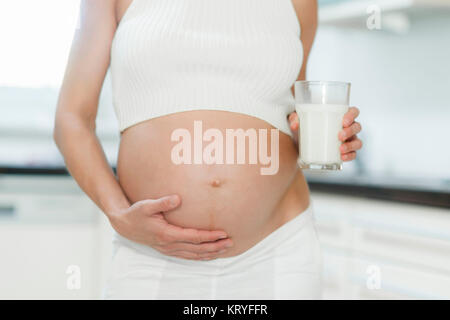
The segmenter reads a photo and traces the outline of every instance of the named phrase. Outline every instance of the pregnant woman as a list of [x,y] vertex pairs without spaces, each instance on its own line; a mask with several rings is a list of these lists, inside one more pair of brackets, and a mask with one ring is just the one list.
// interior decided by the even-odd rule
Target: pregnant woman
[[[307,60],[316,30],[317,4],[312,0],[85,0],[82,4],[80,26],[76,33],[59,99],[54,132],[55,140],[64,157],[68,170],[80,186],[107,216],[114,230],[114,250],[108,283],[104,291],[104,299],[320,299],[321,258],[308,186],[297,164],[298,153],[295,138],[299,121],[294,111],[293,86],[295,81],[305,78]],[[108,165],[94,130],[99,96],[108,67],[111,72],[114,105],[121,133],[116,177]],[[339,137],[343,162],[353,160],[362,144],[356,135],[362,128],[355,120],[359,111],[353,107],[346,113]],[[261,169],[269,166],[267,161],[251,162],[254,138],[258,140],[258,152],[270,157],[274,171],[263,175]],[[225,143],[212,154],[217,161],[198,161],[198,154],[207,153],[207,146],[215,141]],[[223,150],[223,159],[244,156],[245,162],[220,161]],[[188,159],[181,163],[173,155]],[[180,151],[180,144],[188,147]]]

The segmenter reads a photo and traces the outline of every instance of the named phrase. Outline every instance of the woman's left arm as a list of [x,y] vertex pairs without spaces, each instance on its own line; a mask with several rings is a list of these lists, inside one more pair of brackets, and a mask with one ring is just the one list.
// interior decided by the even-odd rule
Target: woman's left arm
[[[318,20],[317,17],[317,0],[292,0],[301,28],[301,40],[303,48],[303,61],[301,69],[298,76],[297,81],[306,79],[306,71],[309,54],[313,44],[316,32]],[[362,141],[356,136],[361,130],[361,124],[355,121],[359,114],[359,109],[355,107],[350,107],[348,111],[344,116],[343,121],[343,128],[339,133],[338,138],[343,142],[340,147],[342,161],[350,161],[356,159],[356,151],[362,148]],[[295,141],[297,147],[298,145],[298,138],[299,120],[295,111],[289,115],[288,119]],[[293,85],[291,89],[293,94],[295,93]]]

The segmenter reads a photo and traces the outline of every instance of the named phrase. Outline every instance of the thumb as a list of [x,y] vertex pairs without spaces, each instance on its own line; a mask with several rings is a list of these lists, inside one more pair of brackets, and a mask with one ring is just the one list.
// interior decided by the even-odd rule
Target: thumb
[[295,111],[291,113],[288,118],[290,128],[293,133],[298,132],[299,126],[299,119],[297,114]]
[[181,198],[177,195],[170,195],[168,196],[162,197],[158,199],[150,200],[146,203],[149,205],[149,209],[151,210],[151,213],[155,213],[164,212],[172,210],[176,208],[180,205],[181,201]]
[[299,128],[299,120],[298,116],[296,112],[292,112],[289,116],[288,119],[289,125],[292,133],[292,137],[297,149],[298,149]]

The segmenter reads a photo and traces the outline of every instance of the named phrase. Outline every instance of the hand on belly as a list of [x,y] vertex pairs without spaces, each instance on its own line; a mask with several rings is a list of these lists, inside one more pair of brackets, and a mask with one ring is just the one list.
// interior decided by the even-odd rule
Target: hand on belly
[[228,237],[226,233],[220,230],[212,231],[199,230],[190,228],[183,228],[168,223],[164,217],[164,213],[177,208],[181,203],[179,195],[172,195],[152,200],[144,200],[136,202],[129,208],[111,217],[111,224],[118,233],[127,238],[136,242],[150,246],[164,254],[187,259],[202,260],[210,260],[225,252],[228,248],[232,247],[233,243]]

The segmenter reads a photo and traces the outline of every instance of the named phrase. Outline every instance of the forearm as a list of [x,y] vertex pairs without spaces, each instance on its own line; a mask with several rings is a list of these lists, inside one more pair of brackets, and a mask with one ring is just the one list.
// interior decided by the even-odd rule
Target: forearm
[[54,138],[57,145],[64,158],[68,170],[81,188],[109,218],[114,214],[130,206],[129,202],[119,184],[112,170],[108,164],[104,153],[100,143],[96,135],[94,126],[90,126],[82,119],[69,113],[61,113],[57,115],[55,125]]

